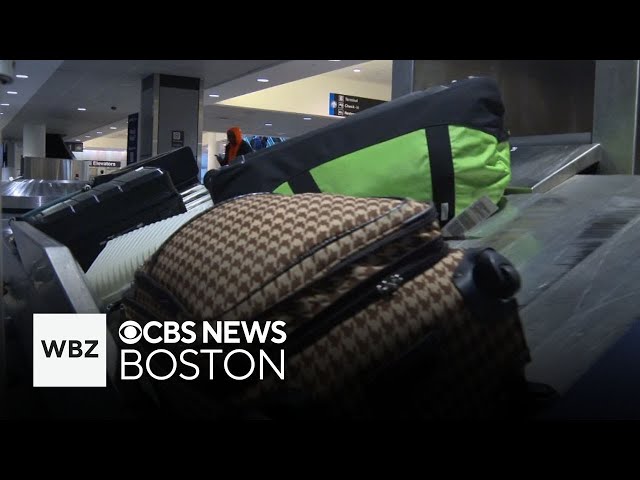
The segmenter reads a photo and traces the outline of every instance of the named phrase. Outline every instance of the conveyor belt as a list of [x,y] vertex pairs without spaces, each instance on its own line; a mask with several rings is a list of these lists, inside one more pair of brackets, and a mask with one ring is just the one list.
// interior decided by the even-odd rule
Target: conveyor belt
[[526,372],[531,380],[542,380],[550,384],[563,393],[610,347],[640,318],[640,240],[640,217],[636,217],[547,290],[521,312],[534,360]]
[[507,256],[523,274],[523,286],[517,298],[522,305],[527,305],[555,281],[570,270],[630,221],[640,214],[640,177],[628,176],[594,176],[578,175],[546,194],[506,195],[506,204],[497,214],[466,233],[468,240],[450,243],[465,248],[491,246]]
[[640,315],[640,293],[637,281],[640,276],[640,176],[600,176],[578,175],[545,194],[508,195],[505,207],[491,218],[467,233],[468,240],[450,243],[460,247],[493,247],[509,258],[521,274],[522,288],[518,295],[523,323],[533,359],[527,373],[531,379],[549,383],[563,393],[621,336]]

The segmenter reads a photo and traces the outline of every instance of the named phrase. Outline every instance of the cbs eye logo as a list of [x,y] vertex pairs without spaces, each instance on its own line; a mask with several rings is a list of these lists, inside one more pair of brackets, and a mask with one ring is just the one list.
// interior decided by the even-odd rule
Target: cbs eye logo
[[137,322],[129,320],[124,322],[119,329],[119,335],[121,340],[126,344],[131,345],[137,343],[141,338],[143,333],[141,328]]

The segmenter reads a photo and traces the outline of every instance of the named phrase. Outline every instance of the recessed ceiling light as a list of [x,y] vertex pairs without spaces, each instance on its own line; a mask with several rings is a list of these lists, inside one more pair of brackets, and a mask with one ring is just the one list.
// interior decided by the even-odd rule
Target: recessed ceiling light
[[307,121],[312,119],[310,118],[312,117],[304,117],[303,120],[307,120]]
[[16,78],[20,78],[25,79],[30,77],[27,75],[18,74],[17,76],[16,74]]
[[218,94],[209,94],[209,97],[215,98],[219,98],[221,96]]
[[19,93],[16,91],[8,91],[5,93],[13,95],[17,95]]
[[359,69],[353,69],[353,72],[358,73],[362,71]]
[[77,110],[82,111],[86,111],[86,108],[82,107],[78,107]]
[[331,62],[338,62],[342,60],[340,60],[328,60]]
[[99,131],[95,132],[98,134],[102,134],[104,132]]
[[11,105],[7,103],[4,103],[0,104],[0,106],[9,106]]
[[4,115],[4,112],[0,112],[0,115]]
[[272,126],[272,123],[265,123],[265,126]]
[[91,138],[91,136],[89,135],[85,135],[85,138]]
[[117,129],[117,127],[111,126],[110,129],[115,130]]
[[266,83],[270,81],[269,80],[265,78],[258,78],[257,81],[262,83]]

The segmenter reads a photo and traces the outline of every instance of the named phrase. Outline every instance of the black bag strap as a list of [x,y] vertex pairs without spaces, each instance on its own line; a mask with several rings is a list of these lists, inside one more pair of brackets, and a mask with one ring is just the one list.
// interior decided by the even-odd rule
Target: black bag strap
[[455,179],[450,139],[448,125],[437,125],[425,129],[429,153],[432,188],[432,199],[438,211],[441,225],[446,224],[455,214]]
[[292,178],[288,182],[290,187],[294,194],[303,193],[321,193],[320,189],[309,171],[306,171],[299,174]]

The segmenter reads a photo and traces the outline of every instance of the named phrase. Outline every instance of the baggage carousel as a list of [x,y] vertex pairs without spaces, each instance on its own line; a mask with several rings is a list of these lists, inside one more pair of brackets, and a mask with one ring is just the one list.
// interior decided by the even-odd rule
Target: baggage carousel
[[[615,345],[633,328],[640,316],[640,288],[635,281],[640,275],[640,177],[623,175],[611,176],[579,173],[584,171],[596,172],[601,153],[599,144],[560,142],[549,144],[515,144],[512,153],[513,182],[495,214],[464,232],[464,239],[450,241],[451,246],[464,248],[493,247],[511,260],[521,275],[522,287],[517,296],[526,336],[533,357],[526,374],[530,380],[549,384],[562,394],[566,393]],[[23,222],[13,222],[14,231],[9,238],[7,229],[3,238],[4,280],[13,284],[12,294],[5,296],[9,312],[8,319],[12,324],[25,323],[34,309],[46,304],[49,310],[58,312],[99,311],[103,309],[101,299],[93,297],[97,289],[79,268],[75,268],[69,250]],[[9,215],[5,209],[26,205],[30,201],[37,207],[55,195],[62,196],[83,187],[83,182],[14,181],[2,183],[3,217]],[[205,208],[210,199],[201,185],[182,194],[189,210]],[[116,275],[107,269],[126,271],[114,255],[96,274],[96,278]],[[7,202],[6,196],[22,198]]]
[[0,182],[0,190],[1,204],[3,213],[14,212],[25,212],[51,202],[59,198],[81,190],[89,182],[70,180],[17,179],[17,180]]

